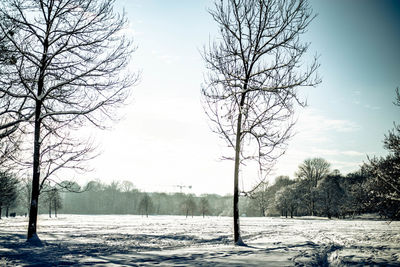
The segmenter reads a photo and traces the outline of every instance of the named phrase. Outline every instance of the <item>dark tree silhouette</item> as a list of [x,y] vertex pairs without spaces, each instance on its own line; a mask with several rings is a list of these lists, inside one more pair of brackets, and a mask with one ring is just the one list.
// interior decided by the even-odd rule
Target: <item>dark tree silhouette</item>
[[0,218],[1,220],[2,208],[3,206],[7,209],[6,215],[8,218],[8,208],[16,202],[18,195],[18,184],[19,182],[17,178],[13,175],[7,172],[1,171],[0,172]]
[[146,193],[145,192],[139,204],[139,208],[140,212],[142,215],[145,214],[147,218],[149,214],[153,208],[153,202],[150,196]]
[[340,174],[331,174],[324,177],[318,184],[317,191],[318,189],[319,200],[320,204],[321,212],[330,219],[333,216],[339,217],[340,211],[340,206],[344,200],[344,196],[345,192],[341,184],[343,184],[342,180],[344,180]]
[[[394,129],[390,130],[384,139],[384,148],[390,152],[386,157],[377,157],[369,158],[369,162],[364,167],[370,172],[370,178],[367,183],[368,192],[371,192],[370,196],[373,200],[370,204],[375,206],[382,215],[392,218],[400,218],[400,125],[394,123]],[[396,90],[396,100],[394,104],[400,107],[400,96],[399,87]]]

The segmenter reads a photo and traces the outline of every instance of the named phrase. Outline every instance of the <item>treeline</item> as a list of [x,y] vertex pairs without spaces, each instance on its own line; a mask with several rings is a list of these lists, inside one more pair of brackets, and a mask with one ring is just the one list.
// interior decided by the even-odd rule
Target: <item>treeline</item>
[[[278,176],[273,184],[261,184],[245,197],[241,196],[240,205],[241,216],[283,216],[287,217],[302,216],[320,216],[344,218],[365,213],[376,213],[384,218],[399,219],[399,203],[382,183],[381,179],[377,178],[377,162],[387,162],[382,159],[373,159],[370,164],[364,164],[359,171],[345,175],[340,174],[338,170],[330,171],[328,162],[321,158],[306,159],[299,167],[295,179],[291,179],[287,176]],[[129,181],[115,181],[110,184],[106,184],[99,181],[92,181],[82,187],[75,183],[65,182],[61,185],[44,188],[40,196],[39,210],[41,214],[47,213],[51,216],[57,216],[57,213],[72,214],[130,214],[147,216],[152,215],[218,216],[232,216],[232,195],[222,196],[214,194],[206,194],[199,196],[192,194],[177,193],[141,192]],[[7,176],[7,173],[0,173],[2,195],[0,195],[0,215],[7,216],[14,214],[23,215],[28,213],[30,200],[30,181],[20,181],[13,176]]]
[[345,176],[336,171],[331,172],[325,171],[324,175],[318,175],[318,169],[316,163],[324,163],[328,166],[329,165],[324,159],[318,158],[306,160],[301,166],[311,171],[307,173],[296,173],[297,179],[290,179],[286,176],[282,176],[278,177],[273,185],[269,186],[261,185],[249,196],[250,199],[247,210],[249,216],[283,216],[287,217],[302,216],[319,216],[343,218],[364,213],[378,213],[385,217],[393,217],[393,212],[389,209],[380,209],[372,204],[367,187],[368,177],[364,171],[349,174]]
[[230,196],[222,196],[211,194],[197,196],[193,194],[175,193],[162,193],[156,192],[152,193],[142,192],[135,188],[131,182],[127,181],[115,181],[108,185],[98,181],[91,181],[85,186],[86,190],[80,193],[68,192],[61,193],[63,203],[60,212],[71,214],[125,214],[148,215],[177,215],[196,216],[200,215],[205,216],[223,216],[230,215],[232,201]]

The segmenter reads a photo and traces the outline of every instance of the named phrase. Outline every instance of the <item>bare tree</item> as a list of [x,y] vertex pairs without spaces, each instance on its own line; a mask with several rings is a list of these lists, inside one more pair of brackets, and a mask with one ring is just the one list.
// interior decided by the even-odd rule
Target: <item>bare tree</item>
[[[4,23],[0,23],[0,35],[5,36],[15,54],[15,64],[0,74],[1,116],[0,121],[4,124],[3,114],[15,114],[19,130],[24,124],[23,135],[33,137],[33,142],[26,142],[21,151],[33,151],[33,168],[32,191],[28,231],[28,240],[38,240],[36,233],[39,191],[50,177],[54,177],[58,170],[66,168],[85,170],[81,161],[91,159],[93,147],[90,142],[75,137],[70,133],[88,124],[101,128],[106,126],[103,122],[116,117],[114,110],[125,102],[130,93],[130,87],[134,84],[138,76],[127,72],[126,67],[134,49],[130,40],[125,35],[123,31],[127,25],[126,17],[113,11],[114,1],[98,0],[87,1],[83,0],[29,0],[25,1],[5,0],[0,4],[0,16],[17,27],[18,31],[11,33]],[[32,167],[32,162],[21,160],[19,164]],[[29,140],[25,136],[24,141]]]
[[197,206],[195,200],[193,196],[194,195],[188,195],[183,201],[181,205],[182,205],[182,209],[185,213],[187,219],[188,216],[190,211],[192,218]]
[[308,203],[308,209],[311,216],[315,216],[315,210],[316,210],[315,206],[317,194],[317,190],[318,182],[328,175],[330,172],[330,165],[325,159],[321,158],[314,158],[310,159],[306,159],[303,163],[299,165],[298,170],[296,174],[297,177],[305,181],[307,187],[307,191],[308,191],[306,196],[304,196]]
[[268,200],[269,191],[268,184],[267,182],[263,182],[259,184],[258,184],[256,189],[252,190],[251,194],[248,195],[251,200],[252,198],[252,202],[255,203],[260,213],[260,216],[264,216],[266,215],[266,211],[269,204],[269,198]]
[[140,212],[143,216],[145,213],[147,218],[149,214],[153,209],[153,202],[151,197],[146,193],[145,192],[139,204],[139,208]]
[[48,206],[49,216],[51,219],[52,208],[54,212],[54,216],[57,217],[57,209],[62,208],[62,205],[60,192],[62,192],[62,187],[58,186],[59,185],[52,186],[48,184],[42,188],[40,196],[44,197],[43,202],[45,202]]
[[204,219],[206,213],[209,213],[210,211],[210,205],[208,200],[206,196],[202,196],[204,197],[201,197],[199,207],[201,213]]
[[273,164],[284,152],[294,124],[292,117],[296,103],[302,106],[306,105],[299,98],[296,91],[297,87],[314,86],[320,82],[316,74],[319,65],[316,57],[308,67],[303,65],[303,58],[310,44],[300,42],[300,37],[307,29],[314,16],[307,0],[293,0],[289,1],[277,0],[227,0],[215,2],[214,10],[208,11],[219,26],[219,38],[204,49],[203,55],[208,71],[202,90],[203,101],[206,112],[213,124],[213,130],[226,140],[229,147],[233,148],[234,156],[226,158],[234,160],[234,190],[233,203],[234,225],[234,240],[236,244],[244,244],[240,237],[238,204],[239,198],[239,189],[238,185],[240,165],[249,160],[254,160],[258,162],[261,180],[269,172]]

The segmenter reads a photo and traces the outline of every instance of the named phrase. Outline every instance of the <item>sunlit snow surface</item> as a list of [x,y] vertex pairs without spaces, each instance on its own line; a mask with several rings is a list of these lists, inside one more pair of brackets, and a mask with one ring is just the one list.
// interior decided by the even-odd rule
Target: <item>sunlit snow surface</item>
[[139,216],[122,216],[60,215],[56,218],[40,215],[38,225],[38,234],[43,242],[42,247],[33,247],[25,242],[27,225],[27,217],[7,218],[0,219],[0,266],[28,265],[33,266],[101,265],[143,266],[150,265],[173,266],[334,266],[352,265],[400,266],[400,222],[390,222],[371,220],[331,220],[312,218],[295,219],[273,218],[241,218],[241,228],[243,240],[247,243],[248,247],[236,247],[232,245],[232,217],[201,217],[187,218],[179,216],[152,216],[148,218]]

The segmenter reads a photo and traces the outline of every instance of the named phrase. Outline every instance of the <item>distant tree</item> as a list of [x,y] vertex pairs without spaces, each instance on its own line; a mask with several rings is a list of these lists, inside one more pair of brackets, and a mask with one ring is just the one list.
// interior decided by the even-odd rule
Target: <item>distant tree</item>
[[[134,211],[135,207],[138,203],[137,196],[138,191],[135,187],[133,183],[125,180],[121,182],[120,186],[121,194],[120,200],[121,204],[121,213],[128,214],[126,213],[134,214]],[[129,203],[129,205],[126,204]]]
[[53,186],[49,185],[47,185],[42,191],[41,197],[42,195],[44,199],[44,201],[48,206],[49,217],[51,218],[52,211],[53,209],[54,215],[56,218],[57,216],[57,210],[61,208],[62,208],[62,204],[60,192],[60,188],[57,187],[57,185]]
[[249,195],[250,199],[252,200],[251,203],[254,203],[259,211],[259,215],[261,216],[265,216],[266,215],[266,211],[270,202],[268,200],[268,184],[265,182],[259,185],[258,185],[256,189],[252,191]]
[[340,211],[340,207],[344,200],[345,192],[341,185],[343,177],[339,174],[332,174],[326,176],[319,181],[317,188],[319,196],[318,199],[319,200],[322,213],[330,219],[334,215],[339,218]]
[[[84,193],[87,212],[92,212],[95,214],[106,214],[105,209],[109,209],[108,203],[109,203],[106,199],[105,188],[106,190],[106,185],[101,182],[102,181],[96,180],[94,181],[89,181],[87,185],[89,189],[88,191]],[[78,196],[76,194],[72,193],[73,194],[67,194],[71,197],[68,199],[73,199]]]
[[[76,189],[74,191],[68,190],[62,190],[63,200],[63,212],[66,213],[91,214],[113,214],[114,210],[111,209],[115,206],[118,206],[118,203],[114,203],[111,199],[112,199],[112,194],[110,189],[110,185],[107,185],[98,180],[91,180],[86,185],[81,188],[78,184],[75,184]],[[118,190],[115,194],[119,194]],[[115,200],[118,196],[114,196]]]
[[23,177],[20,182],[19,198],[20,200],[19,201],[26,216],[29,212],[30,205],[31,199],[31,189],[32,183],[30,178],[28,177]]
[[50,185],[49,187],[48,185],[43,188],[41,193],[40,196],[41,204],[47,205],[48,209],[48,213],[50,219],[51,218],[52,210],[52,201]]
[[275,202],[276,208],[280,211],[280,215],[283,216],[288,217],[289,203],[289,197],[285,191],[286,191],[286,188],[284,187],[276,192],[275,197]]
[[[2,101],[11,101],[11,106],[1,105],[12,110],[18,109],[19,124],[27,127],[23,132],[33,137],[34,142],[25,144],[24,151],[33,156],[33,166],[32,193],[27,238],[37,237],[36,232],[39,194],[42,187],[50,177],[55,177],[54,173],[63,168],[72,168],[83,170],[82,161],[91,159],[93,149],[92,142],[72,137],[71,132],[85,125],[90,124],[104,129],[106,120],[115,117],[114,110],[125,102],[130,93],[130,88],[138,76],[127,73],[126,68],[133,50],[131,43],[123,33],[127,23],[126,17],[115,13],[113,9],[114,1],[98,0],[87,1],[77,0],[62,1],[30,0],[23,1],[3,0],[0,4],[0,17],[14,25],[19,30],[13,34],[0,22],[0,36],[3,35],[11,45],[16,54],[16,63],[6,72],[0,73],[0,94]],[[25,163],[32,164],[32,156],[26,156],[30,160]],[[4,110],[0,114],[8,114],[10,110]]]
[[289,214],[292,219],[297,210],[299,203],[299,198],[298,194],[299,192],[297,189],[297,185],[298,184],[294,183],[283,187],[279,190],[276,192],[275,197],[274,204],[276,207],[280,212],[281,216],[285,216],[287,218]]
[[186,217],[187,218],[190,212],[192,218],[197,206],[195,201],[192,195],[188,195],[184,200],[182,204],[182,208],[185,213]]
[[317,186],[319,181],[329,174],[330,170],[330,165],[325,159],[319,158],[312,158],[310,159],[306,159],[303,163],[299,165],[298,170],[296,173],[296,176],[307,184],[308,189],[304,197],[307,199],[307,203],[310,215],[314,216],[316,212],[316,208],[315,206],[317,198]]
[[[249,204],[252,207],[248,207],[247,213],[251,214],[255,214],[252,216],[273,216],[278,214],[276,203],[276,193],[283,188],[295,183],[295,181],[290,179],[288,176],[278,176],[273,184],[269,185],[265,182],[261,184],[256,185],[255,188],[247,193],[247,195],[250,199]],[[256,209],[257,213],[254,213],[254,209]]]
[[210,211],[210,205],[208,200],[206,196],[204,196],[200,198],[199,208],[201,213],[203,217],[204,218],[206,214],[208,214]]
[[15,204],[18,196],[18,190],[17,192],[19,182],[17,178],[13,175],[10,173],[2,171],[0,171],[0,218],[1,220],[2,208],[5,207],[6,209],[6,217],[8,217],[8,214],[9,208]]
[[143,215],[145,214],[147,218],[149,214],[153,208],[153,202],[150,196],[146,193],[144,193],[142,198],[139,204],[139,209],[141,214]]
[[57,217],[57,211],[62,208],[62,201],[61,197],[60,192],[57,188],[53,188],[52,197],[53,206],[54,212],[54,216]]
[[121,194],[120,187],[121,183],[118,181],[112,181],[109,185],[104,188],[104,192],[105,204],[108,210],[107,214],[120,214],[121,212],[122,204],[119,202],[120,198],[120,192]]
[[288,198],[288,207],[291,219],[292,217],[296,215],[297,217],[298,212],[297,212],[301,202],[301,197],[299,193],[300,192],[298,183],[294,183],[294,184],[287,186],[286,189],[285,193],[287,194]]
[[135,189],[135,187],[133,183],[129,181],[124,180],[124,181],[121,182],[120,187],[121,191],[124,192],[130,192],[130,191]]
[[344,196],[342,202],[340,206],[340,214],[343,218],[348,215],[354,216],[356,214],[360,214],[364,212],[369,212],[368,205],[367,203],[369,202],[368,192],[366,188],[366,181],[368,178],[369,174],[365,171],[365,167],[361,167],[358,171],[351,173],[347,174],[343,180],[341,185],[344,190]]
[[214,126],[213,130],[226,140],[228,146],[232,148],[235,155],[226,158],[234,160],[234,189],[233,196],[234,242],[238,244],[244,244],[240,237],[239,220],[239,171],[241,164],[249,160],[255,160],[259,166],[260,176],[263,181],[276,160],[283,154],[293,126],[292,114],[296,103],[305,106],[299,99],[295,89],[305,86],[314,86],[320,82],[319,78],[315,75],[318,65],[316,58],[310,66],[305,68],[303,58],[310,44],[300,42],[300,37],[307,29],[314,17],[307,0],[293,0],[289,1],[277,0],[234,0],[220,1],[216,0],[213,10],[208,11],[218,25],[220,35],[217,40],[204,50],[203,57],[209,71],[202,89],[203,103],[207,114]]

